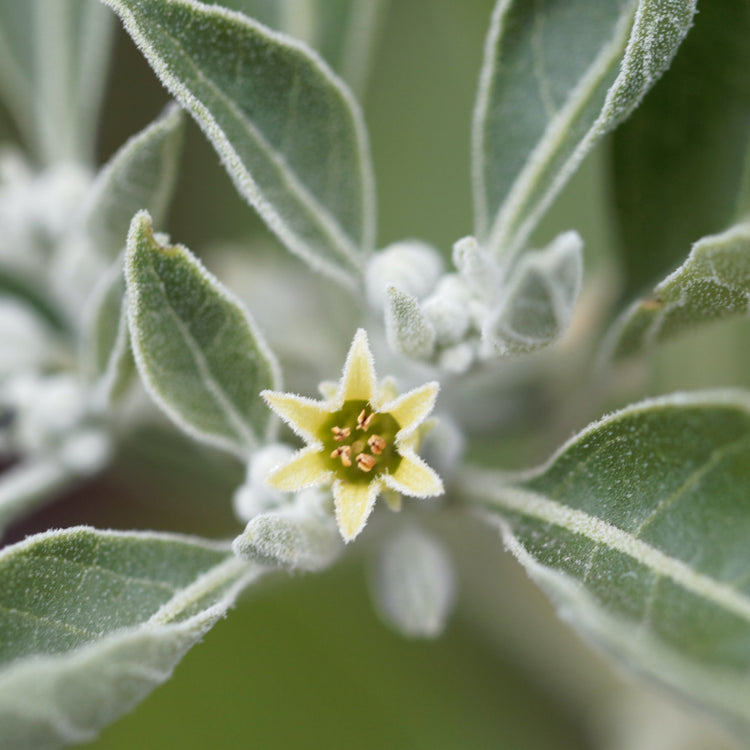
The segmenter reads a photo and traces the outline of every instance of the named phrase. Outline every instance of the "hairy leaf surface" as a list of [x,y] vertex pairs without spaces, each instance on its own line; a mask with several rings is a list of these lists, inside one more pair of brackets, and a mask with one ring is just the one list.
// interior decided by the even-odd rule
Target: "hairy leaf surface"
[[573,438],[541,469],[522,476],[480,471],[465,478],[470,492],[487,507],[486,517],[500,526],[506,543],[572,624],[626,664],[721,713],[734,722],[750,728],[750,558],[746,552],[750,528],[750,396],[743,392],[726,391],[690,394],[678,394],[637,404],[596,423]]
[[230,607],[238,591],[260,572],[233,556],[228,546],[188,537],[153,533],[110,532],[79,527],[37,535],[0,552],[0,631],[0,718],[4,748],[45,750],[92,740],[101,728],[121,716],[169,676],[189,647],[193,646]]
[[374,190],[367,137],[359,109],[351,94],[321,59],[292,39],[275,33],[239,13],[189,0],[105,0],[121,17],[127,29],[163,83],[196,120],[215,147],[241,195],[253,205],[281,241],[315,267],[348,284],[360,271],[363,255],[372,249],[374,226]]
[[538,220],[595,142],[627,117],[668,65],[690,26],[697,0],[545,0],[538,2],[499,0],[494,11],[486,45],[473,126],[473,163],[476,234],[493,253],[511,255],[523,247]]
[[714,0],[702,2],[693,27],[669,71],[626,124],[616,132],[611,143],[614,215],[617,222],[628,301],[669,272],[684,257],[685,249],[701,237],[721,231],[734,220],[743,159],[750,134],[750,44],[750,5],[744,0]]
[[693,327],[707,322],[750,314],[750,224],[743,222],[718,235],[706,237],[695,243],[686,261],[656,287],[651,295],[632,304],[613,327],[608,343],[608,354],[615,359],[631,355]]
[[265,345],[247,311],[200,263],[186,247],[164,246],[154,237],[148,213],[142,212],[134,217],[128,239],[126,274],[130,313],[131,340],[139,372],[151,395],[180,428],[195,438],[228,450],[243,458],[262,440],[269,426],[271,414],[258,394],[265,388],[278,388],[278,370],[274,357]]

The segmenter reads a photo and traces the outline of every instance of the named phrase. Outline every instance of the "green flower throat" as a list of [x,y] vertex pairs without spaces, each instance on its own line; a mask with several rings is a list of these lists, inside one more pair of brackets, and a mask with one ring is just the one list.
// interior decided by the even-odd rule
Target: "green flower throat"
[[396,451],[395,440],[396,435],[401,427],[391,414],[374,411],[367,400],[349,400],[321,426],[319,437],[324,446],[324,454],[329,467],[342,479],[349,482],[367,483],[380,474],[395,472],[402,460],[401,455]]

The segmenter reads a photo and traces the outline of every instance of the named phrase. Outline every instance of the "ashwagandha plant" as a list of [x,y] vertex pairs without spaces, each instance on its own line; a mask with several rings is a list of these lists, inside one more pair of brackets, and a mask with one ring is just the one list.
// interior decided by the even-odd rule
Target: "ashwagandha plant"
[[[0,745],[4,748],[51,748],[88,741],[151,692],[248,587],[275,570],[321,571],[368,539],[378,548],[373,603],[395,630],[417,639],[441,635],[456,598],[456,574],[440,529],[460,515],[486,522],[571,625],[616,662],[699,706],[746,740],[750,726],[750,392],[736,388],[660,395],[619,409],[573,435],[538,469],[510,472],[508,412],[537,415],[540,391],[572,423],[619,400],[617,383],[666,340],[711,320],[746,317],[750,308],[750,190],[746,154],[750,125],[750,4],[737,0],[497,0],[489,25],[470,132],[474,223],[453,245],[450,260],[427,242],[410,238],[378,250],[374,176],[367,129],[353,90],[362,91],[384,0],[227,0],[223,6],[182,0],[0,0],[0,87],[27,150],[5,149],[0,160],[0,435],[7,466],[0,476],[0,524],[4,528],[103,470],[156,405],[179,432],[245,466],[246,479],[226,501],[246,527],[231,541],[218,541],[173,533],[107,531],[81,526],[35,534],[0,551]],[[180,159],[185,113],[198,123],[240,194],[299,262],[293,277],[285,260],[270,276],[273,295],[257,305],[206,269],[191,251],[162,233]],[[621,275],[606,304],[587,304],[582,237],[568,227],[540,247],[535,244],[540,221],[588,154],[605,136]],[[117,17],[176,102],[96,169],[93,148],[112,30]],[[297,303],[322,289],[330,304],[330,317],[303,321]],[[243,252],[231,261],[253,268],[253,255]]]

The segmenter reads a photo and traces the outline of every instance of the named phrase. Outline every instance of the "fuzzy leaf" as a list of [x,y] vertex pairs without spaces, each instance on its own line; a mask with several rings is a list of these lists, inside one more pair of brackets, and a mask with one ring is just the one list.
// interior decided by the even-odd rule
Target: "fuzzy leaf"
[[271,414],[258,394],[264,389],[278,387],[277,365],[243,306],[200,263],[187,248],[180,246],[162,246],[153,235],[150,219],[145,211],[134,216],[128,240],[126,275],[130,314],[131,340],[139,372],[152,397],[180,428],[193,437],[246,458],[251,448],[261,442],[269,426]]
[[372,249],[374,225],[374,188],[366,133],[358,106],[346,88],[317,56],[290,38],[279,35],[240,14],[189,0],[104,0],[115,9],[163,83],[196,120],[218,152],[241,195],[252,204],[283,243],[315,267],[346,284],[360,273],[363,255]]
[[124,144],[100,172],[88,196],[79,221],[78,231],[84,232],[95,246],[95,250],[110,262],[116,259],[124,248],[131,219],[136,212],[142,209],[148,210],[155,224],[159,225],[164,221],[176,179],[183,138],[184,120],[181,110],[172,104],[160,117]]
[[99,383],[100,396],[106,404],[124,393],[135,375],[135,367],[130,344],[127,307],[125,300],[126,285],[121,258],[100,279],[89,303],[91,307],[87,317],[87,325],[82,335],[80,356],[82,372],[91,380]]
[[421,309],[419,303],[416,298],[393,287],[388,288],[385,315],[387,340],[392,350],[406,356],[421,359],[427,358],[432,355],[435,347],[436,333],[432,324]]
[[611,141],[613,203],[621,249],[620,259],[625,273],[625,296],[629,301],[672,270],[684,257],[685,249],[699,238],[722,230],[734,221],[743,160],[750,134],[750,53],[750,5],[744,0],[712,0],[701,4],[692,29],[670,69],[630,120],[619,129]]
[[111,21],[104,9],[87,0],[0,0],[0,88],[18,123],[20,131],[27,135],[43,161],[70,160],[92,160],[92,151],[111,40]]
[[609,336],[605,349],[613,359],[629,356],[693,327],[711,321],[750,315],[750,224],[743,222],[718,235],[706,237],[695,243],[686,261],[656,287],[651,295],[632,304],[615,324]]
[[522,476],[480,471],[463,477],[468,492],[487,506],[486,517],[501,527],[506,544],[574,626],[627,665],[716,711],[746,730],[750,727],[750,558],[746,552],[750,526],[750,396],[745,392],[724,391],[674,395],[631,406],[590,426],[567,443],[543,468]]
[[251,519],[243,533],[234,540],[233,547],[236,554],[242,558],[261,563],[283,567],[292,570],[318,571],[329,567],[343,552],[343,544],[340,533],[332,516],[318,515],[302,512],[297,507],[292,506],[276,511],[262,513]]
[[[125,143],[100,172],[86,195],[86,199],[57,251],[52,276],[58,298],[64,302],[73,319],[80,320],[82,315],[96,309],[96,300],[88,299],[92,289],[96,290],[114,260],[121,256],[132,217],[140,209],[148,210],[157,224],[164,220],[175,182],[183,134],[183,116],[178,107],[174,105],[167,108],[163,115]],[[90,326],[92,321],[83,320],[83,327]]]
[[0,630],[5,634],[0,645],[0,724],[3,728],[3,747],[7,750],[45,750],[92,740],[99,730],[125,713],[168,677],[185,652],[198,641],[226,611],[241,588],[259,575],[259,570],[236,559],[226,545],[175,535],[129,532],[109,532],[79,527],[37,535],[0,552]]
[[692,21],[697,0],[549,0],[542,2],[499,0],[494,11],[486,45],[473,126],[473,163],[476,234],[493,254],[511,255],[523,248],[537,221],[597,140],[627,117],[670,62]]
[[483,342],[489,354],[516,354],[529,352],[550,344],[567,330],[582,283],[583,264],[582,253],[583,244],[579,235],[573,231],[560,234],[547,248],[537,251],[528,251],[520,258],[503,292],[500,306],[488,319],[483,331]]

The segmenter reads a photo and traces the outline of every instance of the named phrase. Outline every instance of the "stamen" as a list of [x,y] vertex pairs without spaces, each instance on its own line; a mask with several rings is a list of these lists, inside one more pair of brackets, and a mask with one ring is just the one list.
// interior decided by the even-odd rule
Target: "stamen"
[[383,452],[387,445],[386,441],[382,437],[378,435],[373,434],[368,440],[368,445],[372,451],[372,454],[379,455]]
[[340,458],[343,466],[348,467],[352,466],[351,457],[351,446],[345,445],[337,448],[330,454],[330,458]]
[[332,431],[334,436],[334,440],[341,441],[349,437],[351,432],[349,427],[341,428],[337,426],[333,426]]
[[366,413],[366,409],[363,409],[360,413],[358,417],[357,424],[357,428],[361,430],[367,431],[374,417],[374,411],[368,415]]
[[357,456],[356,461],[358,466],[362,471],[367,472],[371,471],[375,465],[376,460],[372,455],[361,453]]

